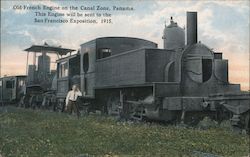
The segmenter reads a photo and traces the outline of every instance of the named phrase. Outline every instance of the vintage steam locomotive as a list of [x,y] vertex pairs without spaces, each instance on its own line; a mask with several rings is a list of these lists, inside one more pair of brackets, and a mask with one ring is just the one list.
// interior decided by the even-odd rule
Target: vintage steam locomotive
[[[50,74],[50,79],[44,83],[49,83],[51,88],[41,89],[42,92],[35,92],[31,93],[33,87],[38,87],[37,85],[33,85],[29,93],[29,103],[36,102],[33,98],[37,97],[46,91],[50,96],[44,97],[40,99],[40,103],[47,104],[43,102],[47,100],[56,104],[54,109],[63,106],[67,92],[68,92],[73,84],[78,84],[84,95],[79,101],[80,106],[84,106],[91,110],[99,110],[105,113],[113,115],[119,115],[126,118],[141,119],[145,118],[149,119],[173,122],[182,122],[192,124],[196,123],[205,116],[209,116],[219,121],[226,119],[231,119],[234,125],[242,127],[249,128],[249,92],[241,92],[240,85],[228,83],[228,61],[222,58],[222,53],[214,51],[202,43],[197,41],[197,12],[187,12],[187,41],[185,45],[185,30],[179,26],[171,17],[170,24],[165,27],[163,35],[164,46],[163,50],[158,48],[156,43],[144,39],[125,37],[104,37],[95,39],[85,43],[80,46],[80,50],[75,54],[62,57],[57,60],[57,72],[53,75]],[[45,60],[49,60],[45,53],[54,52],[62,56],[75,51],[70,49],[64,49],[60,47],[40,46],[33,46],[29,48],[25,51],[42,52],[42,57],[48,59],[42,60],[40,66],[48,63]],[[30,65],[29,73],[34,75],[35,67]],[[32,80],[31,75],[28,74],[28,80]],[[45,70],[41,75],[49,72]]]

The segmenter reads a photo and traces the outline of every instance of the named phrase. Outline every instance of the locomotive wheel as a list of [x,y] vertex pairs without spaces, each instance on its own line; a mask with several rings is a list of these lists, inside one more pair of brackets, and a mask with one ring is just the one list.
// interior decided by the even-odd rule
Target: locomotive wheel
[[126,115],[128,119],[129,118],[137,121],[143,121],[145,119],[144,115],[145,111],[145,107],[143,105],[133,106],[129,106],[129,104],[127,104],[127,109],[128,107]]
[[107,109],[108,115],[119,115],[119,110],[120,102],[119,98],[116,97],[112,98],[110,97],[107,102]]
[[247,112],[245,118],[245,126],[244,124],[245,128],[243,129],[245,129],[248,134],[250,130],[250,114],[249,116],[250,112]]
[[35,96],[31,96],[29,99],[29,101],[28,108],[32,108],[33,106],[33,97]]
[[48,109],[47,106],[48,104],[46,103],[48,103],[46,95],[45,97],[44,95],[43,100],[41,106],[42,109]]
[[56,101],[57,102],[53,102],[52,105],[52,111],[57,112],[57,110],[58,102]]
[[25,106],[25,101],[24,103],[25,97],[26,96],[22,96],[18,103],[18,107],[20,107],[20,108]]
[[65,103],[61,101],[58,101],[58,102],[55,108],[56,111],[63,112],[65,111]]
[[31,96],[25,95],[24,99],[24,103],[23,108],[28,108],[29,107],[29,103],[30,97]]

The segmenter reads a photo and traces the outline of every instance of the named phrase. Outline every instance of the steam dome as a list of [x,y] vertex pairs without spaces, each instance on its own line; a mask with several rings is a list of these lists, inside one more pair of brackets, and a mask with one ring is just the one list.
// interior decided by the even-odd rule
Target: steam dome
[[185,33],[184,29],[179,27],[177,23],[173,21],[173,19],[171,16],[170,23],[167,27],[165,24],[165,26],[162,39],[163,39],[164,43],[164,49],[173,50],[181,48],[184,48],[185,44]]

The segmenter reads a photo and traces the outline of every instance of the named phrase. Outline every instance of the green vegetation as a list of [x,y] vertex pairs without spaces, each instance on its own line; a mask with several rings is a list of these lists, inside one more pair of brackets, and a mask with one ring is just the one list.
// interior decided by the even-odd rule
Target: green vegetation
[[63,113],[57,113],[46,111],[16,108],[12,107],[2,107],[0,110],[0,154],[5,157],[10,156],[29,156],[33,157],[42,156],[54,156],[58,157],[65,156],[85,156],[89,155],[104,156],[125,156],[129,155],[146,156],[194,156],[196,152],[208,153],[225,156],[247,156],[249,153],[249,139],[247,135],[241,135],[219,128],[204,130],[171,126],[165,126],[157,124],[141,123],[117,122],[114,118],[97,115],[83,116],[78,120],[75,116],[71,116]]

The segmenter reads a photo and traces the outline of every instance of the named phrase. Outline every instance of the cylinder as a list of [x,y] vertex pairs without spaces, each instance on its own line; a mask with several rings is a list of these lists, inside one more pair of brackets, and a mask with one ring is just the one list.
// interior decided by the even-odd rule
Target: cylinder
[[187,12],[187,45],[189,45],[196,44],[197,42],[197,12]]

